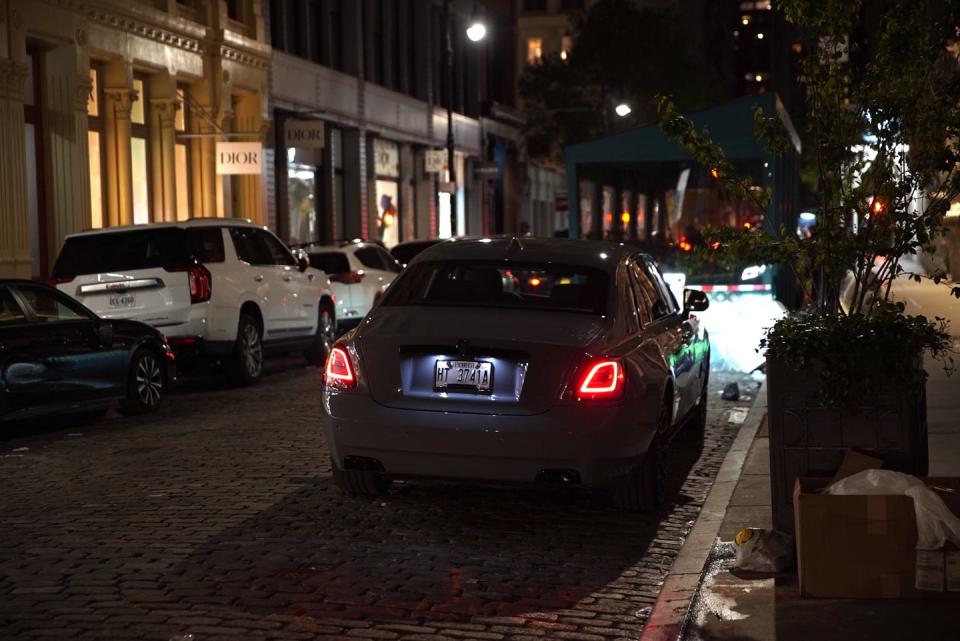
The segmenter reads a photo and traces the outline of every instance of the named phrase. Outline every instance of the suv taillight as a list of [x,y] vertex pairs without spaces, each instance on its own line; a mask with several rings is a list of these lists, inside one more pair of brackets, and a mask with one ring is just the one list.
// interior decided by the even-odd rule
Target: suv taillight
[[357,380],[354,367],[347,349],[342,345],[335,345],[331,350],[327,358],[324,371],[324,380],[327,385],[342,388],[352,388],[356,386]]
[[332,282],[347,284],[351,284],[360,283],[366,274],[362,271],[353,271],[330,275],[328,279]]
[[623,395],[626,385],[625,374],[622,361],[615,359],[599,359],[588,363],[580,369],[576,381],[576,393],[578,398],[588,400],[607,400],[619,398]]
[[194,265],[187,267],[166,267],[165,270],[169,272],[187,272],[190,293],[191,304],[209,301],[212,293],[212,280],[211,275],[208,269],[202,265]]

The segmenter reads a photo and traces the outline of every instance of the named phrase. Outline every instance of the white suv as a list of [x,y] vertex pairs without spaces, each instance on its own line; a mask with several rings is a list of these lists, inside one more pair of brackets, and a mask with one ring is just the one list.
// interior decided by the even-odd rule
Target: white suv
[[342,332],[357,325],[369,311],[379,296],[400,272],[401,266],[392,255],[379,245],[360,241],[352,241],[339,245],[309,245],[305,247],[310,264],[326,272],[337,301],[337,315],[338,330]]
[[53,284],[105,318],[127,318],[153,325],[166,335],[178,356],[178,366],[188,366],[204,356],[226,364],[229,377],[239,384],[251,384],[260,380],[264,353],[303,350],[312,364],[322,364],[336,335],[335,300],[326,275],[296,257],[270,230],[238,219],[197,219],[184,222],[125,226],[68,235],[53,270]]

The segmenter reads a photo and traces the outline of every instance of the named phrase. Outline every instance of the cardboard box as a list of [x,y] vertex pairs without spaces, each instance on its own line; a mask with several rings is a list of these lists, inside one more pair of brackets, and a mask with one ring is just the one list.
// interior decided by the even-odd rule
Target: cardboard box
[[[799,478],[796,483],[793,497],[796,528],[797,558],[801,595],[808,597],[839,598],[960,598],[960,554],[953,548],[918,554],[916,521],[913,499],[902,495],[856,496],[835,496],[820,493],[833,480],[822,478]],[[953,513],[960,515],[960,478],[927,478],[923,482],[935,489]],[[932,589],[917,589],[918,584]]]

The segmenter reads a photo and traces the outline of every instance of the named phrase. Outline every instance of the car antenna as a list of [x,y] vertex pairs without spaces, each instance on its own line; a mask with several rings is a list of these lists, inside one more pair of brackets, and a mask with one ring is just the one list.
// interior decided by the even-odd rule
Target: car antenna
[[518,236],[513,236],[508,246],[507,250],[510,251],[518,250],[521,251],[523,250],[523,246]]

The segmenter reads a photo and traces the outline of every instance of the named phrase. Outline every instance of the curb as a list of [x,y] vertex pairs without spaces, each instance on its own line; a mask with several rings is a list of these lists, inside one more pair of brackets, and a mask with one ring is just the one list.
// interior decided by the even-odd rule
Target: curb
[[726,455],[696,521],[663,583],[661,590],[639,641],[677,641],[684,629],[691,603],[699,588],[702,575],[748,455],[767,408],[767,389],[765,381],[758,390],[747,418]]

